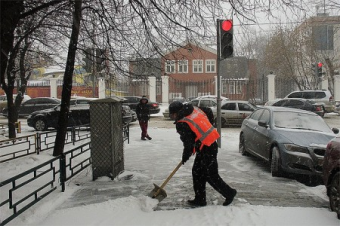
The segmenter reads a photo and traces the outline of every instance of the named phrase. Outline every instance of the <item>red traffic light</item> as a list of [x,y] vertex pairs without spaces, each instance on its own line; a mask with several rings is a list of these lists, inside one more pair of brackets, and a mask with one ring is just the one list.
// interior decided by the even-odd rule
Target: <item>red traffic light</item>
[[232,29],[233,25],[233,24],[232,20],[224,20],[223,22],[222,20],[221,27],[223,31],[228,31]]
[[320,68],[324,65],[320,62],[317,64],[318,68]]

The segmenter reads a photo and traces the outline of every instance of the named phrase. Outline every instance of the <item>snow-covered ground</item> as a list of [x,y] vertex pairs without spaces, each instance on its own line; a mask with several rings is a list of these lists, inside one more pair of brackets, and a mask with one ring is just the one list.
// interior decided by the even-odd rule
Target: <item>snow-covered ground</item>
[[[179,209],[155,211],[158,205],[158,201],[146,196],[153,188],[152,183],[160,184],[169,174],[181,160],[182,144],[174,128],[159,128],[155,127],[149,128],[149,134],[154,138],[150,141],[140,141],[140,128],[136,126],[130,128],[130,144],[124,144],[125,170],[119,177],[112,181],[106,177],[102,177],[92,182],[91,169],[86,170],[81,174],[67,183],[65,192],[56,191],[39,202],[12,221],[7,225],[96,225],[100,226],[109,225],[144,225],[148,226],[169,225],[185,226],[192,225],[226,225],[230,226],[251,225],[265,226],[280,225],[300,225],[313,226],[340,225],[335,213],[324,207],[288,207],[257,205],[251,205],[240,195],[236,196],[236,201],[226,208],[219,203],[220,195],[216,193],[219,198],[212,202],[208,202],[206,207],[191,209]],[[236,156],[239,156],[238,149],[238,133],[232,130],[222,134],[222,147],[219,152],[221,159],[231,159],[231,164],[236,164]],[[11,174],[17,170],[18,174],[24,165],[32,165],[32,163],[42,162],[51,157],[51,153],[46,152],[39,155],[22,158],[13,164],[0,164],[0,182],[4,179],[6,174]],[[184,166],[182,166],[165,188],[174,191],[173,185],[177,182],[176,178],[191,177],[191,168],[193,161],[193,156]],[[98,200],[97,194],[90,194],[80,197],[84,200],[75,200],[75,196],[79,195],[80,190],[84,187],[95,187],[99,190],[113,192],[102,200]],[[320,185],[316,187],[303,187],[306,194],[317,195],[323,199],[328,199],[325,193],[325,187]],[[117,192],[125,189],[126,183],[118,178],[133,175],[128,184],[134,189],[126,196],[117,197],[112,193]],[[187,193],[191,198],[193,192],[190,183],[176,186],[176,192]],[[220,169],[224,178],[229,169],[225,163]],[[142,182],[151,184],[147,188],[138,185]],[[167,199],[178,201],[184,201],[174,199],[173,191]],[[167,106],[162,105],[162,113]],[[241,169],[239,170],[247,170],[246,166]]]

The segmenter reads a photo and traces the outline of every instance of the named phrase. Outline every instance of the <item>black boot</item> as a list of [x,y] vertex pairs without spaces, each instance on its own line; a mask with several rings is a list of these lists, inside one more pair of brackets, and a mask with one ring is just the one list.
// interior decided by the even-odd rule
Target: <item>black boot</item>
[[146,140],[146,138],[145,137],[141,137],[141,140]]
[[202,200],[195,199],[191,200],[188,200],[187,202],[189,205],[194,206],[200,207],[205,206],[207,205],[206,201]]
[[145,137],[149,140],[153,139],[149,136],[147,136]]
[[232,203],[235,196],[236,196],[237,192],[235,189],[233,189],[229,197],[225,199],[225,203],[224,201],[223,206],[227,206],[231,204]]

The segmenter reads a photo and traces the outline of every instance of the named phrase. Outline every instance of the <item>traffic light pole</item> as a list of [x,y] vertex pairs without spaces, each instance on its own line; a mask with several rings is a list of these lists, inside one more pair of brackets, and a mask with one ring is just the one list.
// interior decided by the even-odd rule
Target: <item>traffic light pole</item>
[[221,86],[220,67],[220,63],[221,59],[220,54],[221,56],[220,49],[220,44],[221,46],[220,39],[220,32],[221,20],[217,19],[217,69],[217,111],[217,130],[220,135],[220,137],[217,142],[220,149],[221,147],[221,90]]

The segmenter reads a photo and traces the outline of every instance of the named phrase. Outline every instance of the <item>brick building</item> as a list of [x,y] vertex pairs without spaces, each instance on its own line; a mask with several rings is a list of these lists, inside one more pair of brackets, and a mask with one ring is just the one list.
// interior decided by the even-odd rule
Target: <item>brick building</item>
[[[183,97],[187,99],[191,97],[195,97],[203,95],[217,95],[217,55],[216,50],[205,45],[195,44],[191,42],[187,42],[182,46],[171,50],[165,53],[163,57],[154,59],[138,60],[130,61],[130,66],[131,84],[129,93],[135,95],[150,95],[150,89],[153,85],[149,83],[151,78],[155,79],[156,101],[161,102],[168,102],[177,97]],[[234,57],[221,61],[220,65],[221,87],[221,95],[233,99],[239,99],[246,100],[256,97],[256,82],[248,82],[251,80],[255,81],[257,72],[255,60],[249,60],[244,57]],[[154,97],[150,96],[151,100]],[[166,94],[167,98],[164,98]]]

